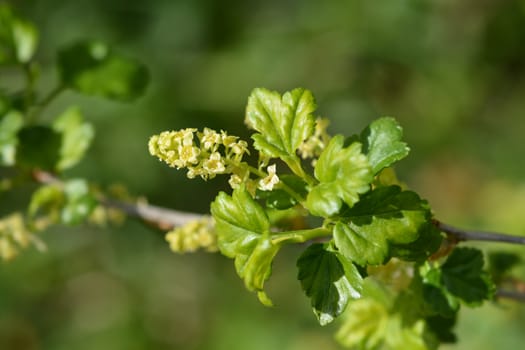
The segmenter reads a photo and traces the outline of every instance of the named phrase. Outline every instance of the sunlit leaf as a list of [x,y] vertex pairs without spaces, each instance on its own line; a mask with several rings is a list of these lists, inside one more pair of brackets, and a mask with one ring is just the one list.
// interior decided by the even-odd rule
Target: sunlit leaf
[[363,144],[363,152],[367,155],[374,174],[377,174],[380,170],[389,166],[408,155],[409,149],[406,143],[401,141],[402,137],[402,129],[395,119],[390,117],[383,117],[372,122],[360,135],[360,140]]
[[343,317],[343,322],[336,334],[336,338],[339,343],[345,347],[365,350],[372,349],[379,349],[383,343],[388,324],[388,310],[383,304],[371,298],[364,298],[350,303]]
[[51,185],[45,185],[40,187],[32,194],[28,210],[28,217],[33,220],[40,216],[46,216],[50,223],[56,223],[60,218],[60,213],[65,201],[65,196],[62,189],[58,186],[53,184]]
[[372,180],[372,173],[368,162],[366,156],[361,153],[361,144],[357,143],[353,143],[349,147],[343,148],[344,138],[340,135],[333,138],[321,155],[315,166],[315,176],[320,182],[317,186],[313,187],[307,197],[306,206],[313,215],[328,217],[337,214],[345,202],[350,207],[359,201],[359,195],[369,190],[369,185]]
[[64,187],[64,191],[66,198],[66,202],[61,213],[61,221],[66,224],[73,225],[84,222],[89,216],[95,207],[97,202],[93,195],[90,192],[87,182],[81,179],[75,179],[67,182]]
[[80,161],[89,146],[94,135],[94,129],[91,124],[84,122],[82,115],[79,109],[75,107],[71,107],[56,119],[53,124],[53,129],[62,134],[62,141],[60,151],[60,159],[57,165],[57,170],[63,170],[71,167]]
[[245,188],[235,189],[231,197],[222,191],[211,205],[211,211],[216,223],[216,230],[218,237],[218,246],[222,254],[235,259],[235,266],[238,274],[244,281],[247,290],[258,292],[259,299],[265,304],[270,304],[269,298],[264,294],[264,282],[270,277],[272,261],[280,247],[271,243],[270,235],[270,222],[264,210],[250,195]]
[[7,4],[0,4],[0,64],[5,63],[28,63],[35,53],[38,41],[38,32],[33,24],[16,16]]
[[10,111],[4,115],[0,115],[0,165],[8,165],[6,166],[14,165],[15,159],[16,146],[18,142],[17,134],[23,125],[23,118],[21,114],[15,111]]
[[282,97],[279,93],[270,91],[262,88],[258,88],[253,90],[249,98],[246,113],[246,122],[250,127],[260,133],[253,135],[255,148],[272,157],[279,157],[283,158],[294,156],[297,149],[305,139],[312,135],[314,128],[314,118],[312,114],[316,107],[313,96],[310,91],[300,88],[285,93]]
[[[424,230],[428,230],[430,215],[426,202],[413,192],[403,191],[397,186],[380,187],[362,196],[360,201],[353,208],[348,208],[341,213],[345,219],[336,223],[334,230],[334,237],[336,245],[344,256],[362,266],[384,264],[392,255],[392,246],[408,244],[417,240]],[[439,231],[433,231],[433,234],[438,235]]]
[[118,100],[132,100],[141,96],[144,92],[149,80],[149,75],[145,66],[136,61],[112,52],[106,44],[95,41],[80,41],[60,51],[58,59],[59,70],[63,84],[68,87],[88,95],[95,95]]
[[362,278],[355,265],[340,255],[327,244],[313,244],[305,250],[298,260],[297,265],[299,270],[298,274],[298,278],[305,293],[311,300],[313,310],[321,325],[325,325],[331,322],[343,312],[350,299],[355,299],[360,297],[362,285]]

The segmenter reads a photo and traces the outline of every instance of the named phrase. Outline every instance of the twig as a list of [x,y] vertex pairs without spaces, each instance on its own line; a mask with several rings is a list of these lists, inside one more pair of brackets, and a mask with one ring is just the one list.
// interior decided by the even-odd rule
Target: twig
[[[99,194],[97,198],[100,204],[106,207],[120,210],[128,215],[145,221],[158,227],[163,230],[168,230],[174,227],[181,226],[191,221],[201,219],[206,215],[175,210],[148,204],[142,201],[132,202],[126,202],[121,200],[111,199]],[[35,170],[32,174],[35,181],[44,184],[52,184],[62,186],[63,182],[53,174],[42,170]]]
[[509,299],[520,302],[525,302],[525,293],[519,292],[520,291],[503,290],[499,289],[496,293],[496,298],[500,299]]
[[[136,203],[125,202],[101,196],[98,199],[101,204],[107,207],[119,209],[131,216],[139,218],[151,223],[155,223],[159,227],[170,227],[180,226],[190,221],[198,219],[203,217],[203,215],[194,213],[179,211],[138,202]],[[453,241],[457,242],[466,241],[483,241],[500,242],[525,245],[525,237],[515,236],[503,233],[479,231],[472,231],[460,229],[437,220],[433,220],[433,224],[439,229],[451,237]],[[42,183],[51,183],[60,184],[63,182],[52,174],[48,172],[38,170],[33,172],[33,176],[36,181]]]
[[126,213],[127,215],[142,219],[147,222],[152,223],[165,231],[174,227],[181,226],[191,221],[200,219],[204,217],[204,215],[193,213],[173,210],[144,203],[132,203],[115,200],[102,197],[103,198],[99,198],[99,202],[106,207],[120,210]]
[[443,232],[450,236],[455,240],[459,242],[462,241],[481,241],[500,242],[516,244],[525,244],[525,237],[509,235],[509,234],[493,232],[464,230],[441,222],[435,219],[433,222],[435,226]]

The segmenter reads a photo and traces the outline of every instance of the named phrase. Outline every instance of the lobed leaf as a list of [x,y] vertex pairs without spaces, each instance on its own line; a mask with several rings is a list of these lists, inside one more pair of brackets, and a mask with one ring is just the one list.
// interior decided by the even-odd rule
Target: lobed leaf
[[488,275],[483,269],[484,260],[482,252],[474,248],[455,248],[445,262],[441,267],[441,281],[443,285],[449,292],[462,300],[466,303],[472,305],[477,305],[485,300],[489,300],[493,294],[493,285]]
[[315,177],[319,180],[319,184],[312,188],[307,197],[306,204],[309,211],[314,215],[325,217],[329,217],[338,213],[344,202],[349,208],[359,201],[359,195],[369,190],[369,185],[373,179],[371,169],[366,157],[361,152],[361,144],[356,142],[352,144],[348,147],[344,148],[344,139],[342,135],[337,135],[332,139],[319,158],[315,166]]
[[253,90],[249,97],[246,112],[246,124],[260,133],[252,136],[255,148],[271,157],[276,157],[283,158],[296,156],[295,152],[305,139],[312,135],[314,128],[314,118],[312,114],[315,110],[316,106],[313,96],[310,91],[300,88],[287,92],[281,97],[279,93],[270,91],[262,88],[258,88]]
[[65,224],[73,225],[82,223],[87,219],[96,206],[97,202],[93,195],[90,192],[87,182],[82,179],[74,179],[65,183],[64,189],[64,193],[66,197],[66,202],[61,212],[61,221]]
[[350,299],[360,298],[362,286],[362,278],[358,270],[355,265],[340,255],[327,244],[313,244],[305,250],[298,260],[297,265],[299,270],[298,274],[298,278],[305,293],[311,300],[311,304],[320,324],[325,325],[331,322],[343,312]]
[[401,141],[402,137],[402,129],[395,119],[390,117],[383,117],[372,122],[360,135],[360,140],[363,144],[363,152],[368,155],[368,160],[372,168],[373,173],[376,174],[383,169],[402,159],[408,155],[409,149],[406,143]]
[[82,158],[87,150],[94,136],[94,129],[92,125],[84,121],[80,110],[76,107],[71,107],[56,119],[53,124],[53,129],[62,134],[62,140],[60,150],[60,158],[56,167],[59,170],[63,170],[71,167],[78,163]]
[[371,298],[364,298],[350,303],[347,310],[344,315],[342,324],[336,334],[337,341],[345,347],[359,349],[378,349],[382,346],[387,329],[388,323],[388,310],[383,304]]
[[3,115],[0,115],[0,165],[10,166],[15,164],[15,157],[16,147],[18,143],[18,139],[17,135],[18,131],[22,128],[23,124],[23,119],[22,115],[18,112],[14,111],[10,111]]
[[[421,235],[439,237],[439,232],[431,229],[429,225],[430,215],[426,202],[413,192],[403,191],[397,185],[387,187],[380,187],[362,196],[360,200],[354,207],[343,210],[341,214],[344,220],[338,221],[334,228],[334,239],[338,248],[344,256],[362,266],[383,264],[397,253],[402,252],[401,247],[417,241]],[[409,247],[421,249],[427,254],[433,253],[425,242]],[[434,243],[430,248],[437,248]]]
[[108,46],[98,41],[81,41],[61,50],[58,57],[58,66],[62,82],[66,86],[84,94],[105,97],[111,99],[127,101],[136,99],[144,93],[149,80],[149,75],[145,66],[136,61],[112,52]]
[[9,6],[5,4],[0,4],[0,64],[7,63],[28,63],[32,58],[36,50],[38,39],[38,34],[37,30],[33,24],[15,15]]
[[264,210],[250,195],[245,188],[235,189],[231,197],[222,191],[211,205],[211,212],[216,222],[216,230],[218,237],[218,246],[222,254],[235,259],[234,263],[238,274],[244,281],[247,290],[258,292],[259,300],[266,305],[272,304],[263,290],[265,281],[270,277],[273,259],[281,246],[272,244],[270,234],[270,222]]

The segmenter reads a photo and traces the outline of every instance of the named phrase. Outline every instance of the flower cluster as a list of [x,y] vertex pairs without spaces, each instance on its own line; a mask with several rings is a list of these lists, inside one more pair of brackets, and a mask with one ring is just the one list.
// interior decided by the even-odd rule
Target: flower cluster
[[210,217],[203,217],[202,219],[191,221],[185,225],[174,229],[166,234],[165,238],[169,243],[171,250],[178,253],[193,252],[199,249],[205,249],[206,251],[213,252],[218,250],[215,233],[213,229],[214,225],[213,219]]
[[214,130],[207,128],[200,132],[193,128],[188,128],[177,131],[166,131],[151,137],[148,145],[150,154],[157,157],[172,167],[179,169],[184,168],[188,168],[187,177],[192,178],[199,176],[204,179],[214,178],[218,174],[234,173],[236,166],[242,162],[242,158],[248,151],[248,145],[246,141],[240,140],[237,136],[228,135],[225,131],[218,132]]
[[[317,118],[315,128],[314,134],[302,143],[298,148],[298,152],[303,159],[312,158],[318,158],[330,140],[330,137],[327,132],[327,128],[329,124],[329,120],[324,118]],[[315,163],[315,160],[312,162]]]
[[45,249],[44,243],[37,239],[27,228],[25,224],[21,213],[15,213],[0,219],[0,259],[7,261],[11,260],[18,255],[20,249],[26,248],[31,244],[35,245],[40,251]]

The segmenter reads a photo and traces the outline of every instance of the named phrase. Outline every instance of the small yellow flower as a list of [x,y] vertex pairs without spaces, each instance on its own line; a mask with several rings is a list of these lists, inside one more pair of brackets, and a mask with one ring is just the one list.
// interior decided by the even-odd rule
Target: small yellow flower
[[228,135],[225,131],[221,130],[221,139],[223,144],[226,148],[230,148],[232,144],[236,143],[236,142],[238,138],[237,136]]
[[217,250],[216,235],[214,231],[214,223],[212,218],[208,217],[202,217],[204,218],[192,221],[183,226],[175,228],[171,231],[167,233],[165,237],[169,244],[172,251],[179,253],[193,252],[199,249],[204,249],[211,252]]
[[200,142],[204,150],[215,150],[217,146],[221,143],[221,135],[214,130],[208,128],[204,128],[203,132],[200,137]]
[[196,147],[191,143],[190,144],[184,145],[179,147],[179,158],[181,162],[182,166],[181,167],[187,166],[189,164],[196,164],[199,162],[198,157],[200,153],[200,149]]
[[260,180],[259,179],[258,188],[263,191],[271,191],[275,185],[279,182],[279,178],[276,174],[276,165],[274,164],[267,167],[267,169],[268,175],[264,178]]
[[230,146],[232,152],[237,155],[243,155],[243,154],[248,152],[248,145],[246,141],[242,140],[239,141],[234,143]]
[[235,174],[232,174],[228,182],[230,186],[232,189],[236,189],[239,188],[243,181],[243,179],[239,176]]
[[210,155],[209,159],[205,160],[203,164],[203,167],[209,174],[214,176],[216,174],[223,173],[225,170],[225,166],[222,160],[220,153],[216,152],[215,152]]
[[159,153],[159,148],[158,144],[159,136],[157,135],[153,135],[149,140],[148,145],[148,149],[150,154],[154,156],[157,156]]

